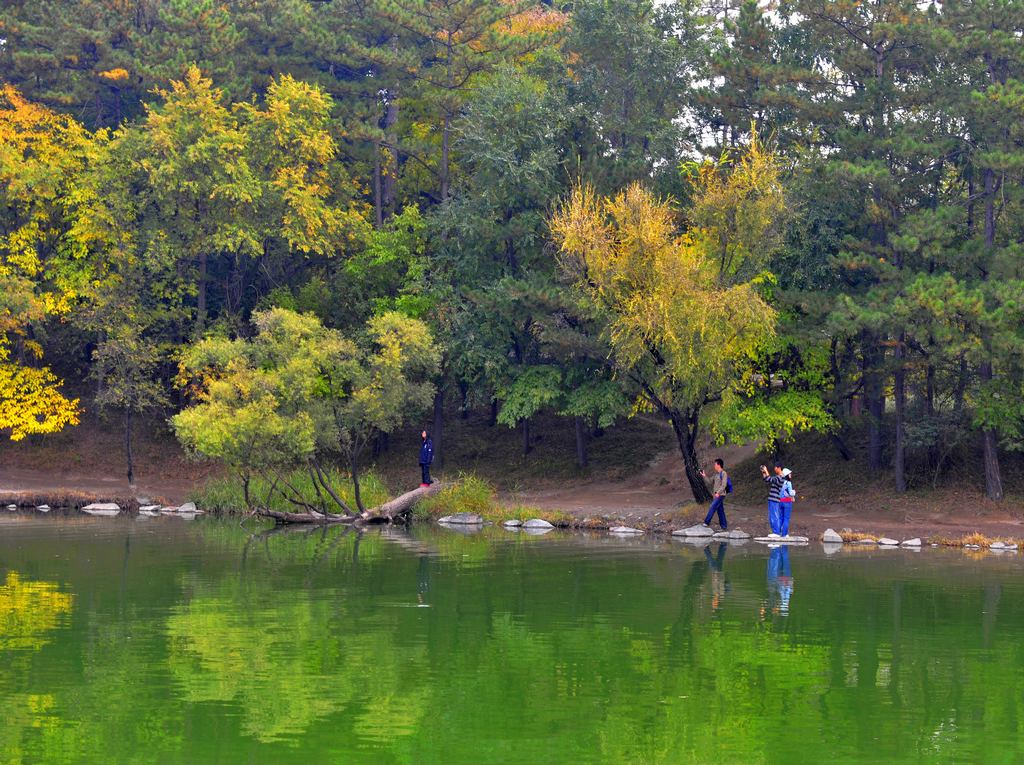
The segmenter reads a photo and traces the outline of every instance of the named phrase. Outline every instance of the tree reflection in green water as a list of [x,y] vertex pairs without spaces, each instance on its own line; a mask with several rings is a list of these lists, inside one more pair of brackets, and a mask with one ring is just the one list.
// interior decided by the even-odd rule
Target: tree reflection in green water
[[[359,535],[335,529],[253,535],[237,526],[210,521],[146,536],[127,526],[127,539],[80,540],[80,556],[54,563],[53,550],[68,543],[56,535],[16,547],[0,545],[5,559],[67,585],[26,593],[26,577],[8,577],[0,599],[4,622],[0,700],[7,707],[0,762],[189,762],[557,763],[822,762],[1016,762],[1024,756],[1019,729],[1024,668],[1024,591],[1014,561],[976,561],[962,556],[846,553],[829,559],[812,550],[787,552],[792,571],[784,610],[777,580],[788,575],[759,547],[626,546],[597,538],[527,537],[496,530],[466,536],[431,528]],[[64,603],[27,618],[8,618],[13,603]]]

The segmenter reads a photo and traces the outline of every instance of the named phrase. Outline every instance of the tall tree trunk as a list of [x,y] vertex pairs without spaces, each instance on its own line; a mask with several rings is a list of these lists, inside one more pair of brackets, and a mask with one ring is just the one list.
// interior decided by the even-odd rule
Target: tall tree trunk
[[682,412],[670,412],[669,418],[673,428],[684,464],[685,474],[696,502],[703,503],[711,502],[712,495],[704,479],[700,474],[700,467],[696,452],[696,441],[698,433],[698,416],[687,417]]
[[381,146],[379,141],[374,141],[374,148],[373,194],[374,204],[375,227],[379,229],[382,228],[384,220],[382,178],[383,171],[381,157]]
[[[1000,502],[1004,497],[998,453],[997,434],[993,428],[985,428],[982,433],[984,462],[986,486],[986,494],[989,499]],[[993,377],[992,363],[987,361],[980,365],[980,375],[983,385],[990,383]]]
[[577,463],[578,467],[582,469],[588,467],[587,442],[584,421],[582,417],[576,416],[574,419],[574,423]]
[[460,395],[460,417],[464,420],[468,419],[469,415],[468,397],[469,389],[469,385],[464,381],[460,381],[458,384]]
[[127,478],[130,487],[134,487],[134,472],[132,436],[132,412],[130,408],[126,408],[125,413],[125,441],[127,468]]
[[863,355],[865,401],[867,408],[869,432],[868,453],[869,469],[873,472],[879,472],[882,468],[882,424],[884,413],[884,398],[882,392],[882,384],[881,373],[878,367],[878,357],[877,340],[872,336],[868,335],[864,341],[865,345]]
[[387,104],[382,128],[384,132],[384,149],[387,153],[383,164],[381,176],[381,205],[384,222],[395,212],[395,202],[398,171],[398,161],[397,138],[395,131],[399,113],[398,90],[397,86],[390,89],[387,95]]
[[499,403],[497,398],[492,398],[490,408],[489,427],[495,427],[497,424],[497,420],[499,409]]
[[900,493],[906,492],[905,455],[905,408],[906,402],[904,356],[904,337],[902,334],[898,339],[895,349],[894,394],[895,402],[895,443],[894,458],[895,490]]
[[358,512],[363,513],[366,511],[362,501],[359,474],[358,455],[353,451],[351,462],[351,474],[354,492],[354,498]]
[[[982,431],[986,487],[986,494],[990,500],[1001,501],[1004,495],[998,453],[997,434],[993,428],[987,427]],[[994,248],[995,232],[995,175],[992,167],[985,170],[985,192],[986,196],[985,219],[985,240],[986,248],[991,256]],[[983,386],[990,384],[993,378],[993,363],[991,357],[987,357],[979,367],[980,378]],[[990,352],[983,336],[983,352],[987,354]]]
[[531,450],[530,437],[530,422],[529,418],[524,418],[522,421],[522,452],[524,456],[528,455]]
[[438,469],[442,469],[444,462],[443,433],[444,425],[444,411],[445,387],[443,383],[438,385],[435,395],[433,405],[433,421],[431,433],[433,444],[433,460]]
[[196,340],[200,337],[205,327],[207,311],[207,282],[208,260],[208,255],[204,252],[199,255],[199,269],[197,285],[198,294],[197,301],[196,332],[195,330]]
[[[935,407],[935,367],[930,358],[926,368],[925,381],[925,391],[924,395],[926,408],[926,415],[931,423],[934,425],[936,412]],[[934,471],[940,459],[940,445],[937,438],[929,446],[928,456],[929,460],[929,467]],[[933,337],[930,342],[934,343]]]

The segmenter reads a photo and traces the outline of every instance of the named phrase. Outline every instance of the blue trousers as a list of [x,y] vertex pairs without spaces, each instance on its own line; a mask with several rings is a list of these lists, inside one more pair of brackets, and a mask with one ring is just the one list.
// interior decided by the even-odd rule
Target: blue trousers
[[723,531],[727,529],[728,525],[724,508],[724,497],[719,496],[714,498],[710,506],[704,522],[708,526],[711,522],[713,517],[717,512],[720,527]]
[[781,513],[780,502],[776,500],[768,500],[768,517],[770,529],[772,533],[781,534],[780,529],[780,517]]
[[790,521],[794,503],[792,502],[780,502],[779,527],[778,533],[783,536],[788,536]]

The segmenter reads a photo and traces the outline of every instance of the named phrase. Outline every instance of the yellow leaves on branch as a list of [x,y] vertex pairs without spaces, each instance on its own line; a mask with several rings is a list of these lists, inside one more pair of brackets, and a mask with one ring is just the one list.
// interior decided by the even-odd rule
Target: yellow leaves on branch
[[733,380],[737,365],[754,355],[761,344],[774,334],[776,315],[757,289],[784,205],[778,171],[772,154],[755,145],[727,168],[716,164],[697,168],[693,205],[684,212],[689,226],[680,232],[672,202],[635,183],[611,197],[599,197],[589,185],[577,186],[549,222],[560,253],[563,268],[574,280],[577,287],[604,317],[616,368],[641,378],[663,403],[690,401],[719,394]]
[[58,389],[62,382],[49,370],[27,367],[8,361],[8,351],[0,343],[0,433],[8,432],[11,441],[18,441],[29,435],[59,432],[65,426],[78,424],[80,410],[78,399],[69,399],[62,395]]

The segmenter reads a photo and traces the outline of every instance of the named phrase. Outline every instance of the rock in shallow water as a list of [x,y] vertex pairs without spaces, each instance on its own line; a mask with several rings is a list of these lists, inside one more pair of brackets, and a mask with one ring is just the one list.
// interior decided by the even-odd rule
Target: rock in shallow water
[[891,538],[883,537],[878,540],[878,544],[881,546],[895,546],[899,545],[899,541]]
[[442,524],[463,525],[482,525],[484,520],[480,514],[464,512],[440,518],[437,522]]
[[508,527],[518,527],[522,526],[522,521],[517,519],[510,519],[503,522],[503,526]]
[[841,535],[832,528],[829,528],[822,534],[821,541],[825,543],[842,543],[843,539]]
[[922,547],[922,540],[919,538],[911,538],[901,542],[901,546],[908,547]]
[[687,528],[673,531],[672,534],[676,536],[699,537],[711,537],[714,533],[710,527],[698,524]]
[[82,512],[96,516],[104,516],[109,517],[118,515],[120,512],[120,507],[115,503],[92,503],[81,508]]
[[636,535],[643,534],[644,530],[626,526],[614,526],[609,529],[609,533],[620,535]]
[[530,519],[523,524],[523,528],[534,530],[545,529],[549,530],[554,528],[554,525],[545,520],[541,519]]

